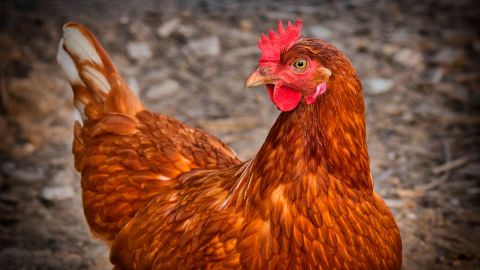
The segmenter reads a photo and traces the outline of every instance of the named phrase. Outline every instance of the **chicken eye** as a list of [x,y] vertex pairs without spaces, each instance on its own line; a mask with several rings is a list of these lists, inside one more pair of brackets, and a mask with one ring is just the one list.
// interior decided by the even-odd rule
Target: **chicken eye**
[[295,69],[304,70],[307,66],[307,61],[304,59],[298,59],[300,60],[296,60],[293,64],[293,67],[297,68]]

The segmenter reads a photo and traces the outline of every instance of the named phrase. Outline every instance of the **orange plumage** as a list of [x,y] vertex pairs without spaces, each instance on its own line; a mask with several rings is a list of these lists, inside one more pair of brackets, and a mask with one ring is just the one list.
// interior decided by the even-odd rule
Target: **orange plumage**
[[[99,43],[86,28],[76,23],[65,24],[58,58],[73,88],[75,104],[81,115],[75,125],[73,150],[77,170],[81,172],[84,210],[92,231],[111,244],[111,260],[117,269],[327,269],[401,269],[401,242],[398,228],[389,209],[373,190],[365,136],[364,108],[361,86],[355,71],[346,57],[334,47],[320,40],[300,38],[282,50],[274,62],[262,62],[247,80],[247,86],[266,84],[276,105],[283,110],[256,156],[247,162],[240,162],[227,146],[216,138],[167,116],[148,111],[127,87]],[[301,81],[293,76],[303,76]]]

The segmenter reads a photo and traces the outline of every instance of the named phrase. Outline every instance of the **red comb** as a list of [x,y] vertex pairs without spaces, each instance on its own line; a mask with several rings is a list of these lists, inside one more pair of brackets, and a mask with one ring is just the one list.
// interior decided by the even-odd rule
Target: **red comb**
[[261,41],[258,42],[258,46],[261,51],[261,57],[260,62],[275,62],[279,60],[281,52],[288,49],[297,41],[300,36],[302,26],[303,22],[299,19],[297,19],[294,25],[289,21],[285,30],[280,19],[278,22],[278,34],[275,33],[274,30],[270,30],[268,39],[262,32]]

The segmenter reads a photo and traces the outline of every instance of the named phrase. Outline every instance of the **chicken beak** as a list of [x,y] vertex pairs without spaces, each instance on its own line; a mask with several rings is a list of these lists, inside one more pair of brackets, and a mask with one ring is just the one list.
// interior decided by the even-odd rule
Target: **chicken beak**
[[271,84],[275,84],[276,80],[272,77],[268,75],[262,74],[263,72],[258,68],[252,72],[248,77],[245,82],[244,88],[250,88],[261,85]]

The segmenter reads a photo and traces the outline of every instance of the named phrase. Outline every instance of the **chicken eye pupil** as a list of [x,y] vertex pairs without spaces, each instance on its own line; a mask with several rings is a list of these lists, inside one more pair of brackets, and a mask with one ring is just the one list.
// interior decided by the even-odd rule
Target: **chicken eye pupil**
[[306,60],[302,59],[298,60],[294,62],[294,67],[298,69],[305,69],[305,68],[307,64]]

